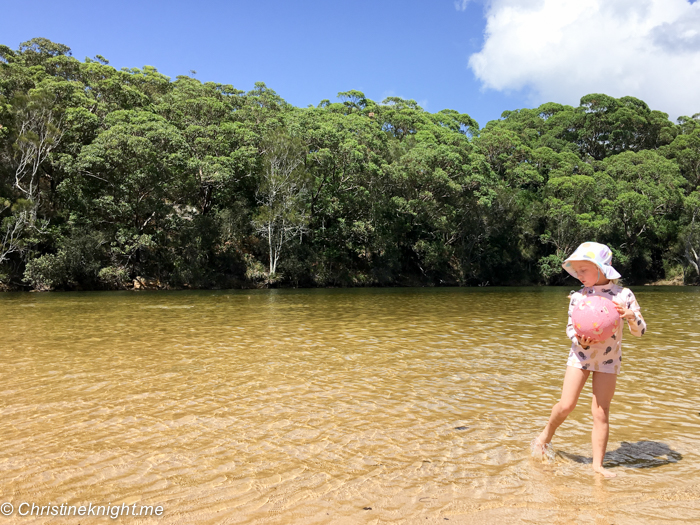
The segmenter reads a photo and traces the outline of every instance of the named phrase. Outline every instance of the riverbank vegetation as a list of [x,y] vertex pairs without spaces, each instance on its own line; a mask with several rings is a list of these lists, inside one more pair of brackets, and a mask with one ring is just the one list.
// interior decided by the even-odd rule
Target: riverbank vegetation
[[79,62],[66,46],[37,37],[14,50],[0,44],[0,281],[7,289],[119,289],[135,287],[207,288],[262,286],[460,285],[561,284],[567,279],[560,262],[584,239],[608,243],[615,252],[615,265],[632,285],[665,279],[697,284],[700,259],[700,115],[679,118],[677,123],[633,97],[615,98],[601,94],[584,95],[578,107],[549,103],[534,109],[511,110],[481,128],[469,115],[450,110],[428,113],[412,100],[390,97],[378,103],[353,90],[305,109],[292,106],[262,82],[247,91],[186,76],[172,80],[151,67],[116,70],[101,56]]

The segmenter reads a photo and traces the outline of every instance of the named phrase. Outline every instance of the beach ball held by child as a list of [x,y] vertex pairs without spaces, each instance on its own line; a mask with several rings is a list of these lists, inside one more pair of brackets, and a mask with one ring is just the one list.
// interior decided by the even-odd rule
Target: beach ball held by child
[[615,304],[607,298],[596,296],[582,298],[575,307],[572,313],[572,320],[575,330],[578,335],[583,336],[599,341],[603,341],[611,337],[618,329],[620,322],[620,316],[616,309]]

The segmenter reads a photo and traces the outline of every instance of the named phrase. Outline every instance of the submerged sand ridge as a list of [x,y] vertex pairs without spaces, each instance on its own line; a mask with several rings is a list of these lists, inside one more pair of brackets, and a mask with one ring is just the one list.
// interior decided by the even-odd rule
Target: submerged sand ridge
[[[565,328],[568,288],[404,289],[200,292],[0,294],[0,310],[5,328],[0,359],[0,492],[3,503],[163,505],[163,517],[119,517],[130,523],[495,523],[624,523],[693,522],[700,519],[700,386],[698,381],[700,328],[700,289],[675,287],[635,288],[650,330],[642,340],[625,334],[623,370],[611,410],[611,435],[606,462],[619,476],[606,482],[590,472],[590,385],[585,388],[578,407],[554,437],[555,463],[536,463],[529,458],[529,443],[544,424],[559,394],[568,350]],[[0,523],[98,523],[106,518],[20,517],[16,513]]]

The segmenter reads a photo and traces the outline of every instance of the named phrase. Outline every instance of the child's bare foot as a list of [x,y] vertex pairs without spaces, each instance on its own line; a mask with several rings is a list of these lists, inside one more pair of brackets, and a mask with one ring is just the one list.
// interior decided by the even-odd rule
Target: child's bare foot
[[538,454],[544,455],[545,451],[546,444],[541,440],[541,436],[539,436],[533,440],[531,444],[531,448],[533,455]]
[[593,470],[598,473],[602,475],[606,478],[613,478],[617,476],[618,475],[608,470],[601,466],[592,466]]
[[539,446],[543,447],[547,445],[547,444],[551,442],[551,438],[547,435],[546,428],[541,433],[541,434],[536,437],[534,441],[533,439],[533,444],[536,444],[535,443]]
[[550,462],[554,460],[554,453],[553,446],[549,443],[543,443],[541,436],[539,436],[533,440],[531,444],[531,455],[535,458],[540,459],[543,461],[550,461]]

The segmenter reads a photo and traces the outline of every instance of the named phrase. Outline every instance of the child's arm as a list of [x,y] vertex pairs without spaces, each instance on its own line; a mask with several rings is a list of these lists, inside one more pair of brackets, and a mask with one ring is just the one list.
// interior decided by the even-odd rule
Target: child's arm
[[640,307],[632,291],[628,289],[624,290],[622,300],[614,301],[622,319],[627,320],[630,331],[634,336],[641,337],[646,331],[646,324],[640,310]]

